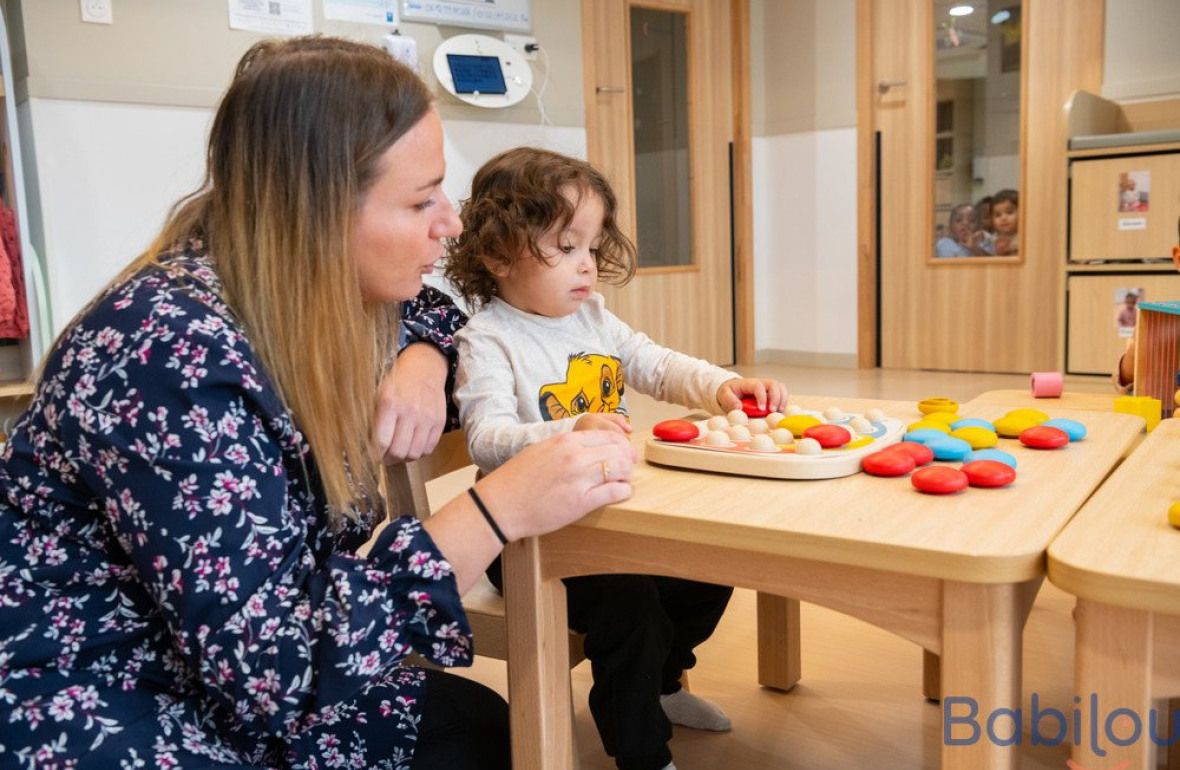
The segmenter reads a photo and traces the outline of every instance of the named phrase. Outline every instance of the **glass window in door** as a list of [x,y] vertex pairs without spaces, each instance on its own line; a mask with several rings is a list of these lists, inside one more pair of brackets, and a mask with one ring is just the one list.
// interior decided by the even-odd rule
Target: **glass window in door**
[[691,207],[688,101],[688,18],[685,13],[633,6],[630,10],[634,153],[638,260],[640,268],[684,267],[694,264]]
[[965,264],[954,260],[1018,260],[1020,256],[1020,196],[1021,8],[1019,0],[934,0],[934,34],[935,62],[933,259],[942,264]]

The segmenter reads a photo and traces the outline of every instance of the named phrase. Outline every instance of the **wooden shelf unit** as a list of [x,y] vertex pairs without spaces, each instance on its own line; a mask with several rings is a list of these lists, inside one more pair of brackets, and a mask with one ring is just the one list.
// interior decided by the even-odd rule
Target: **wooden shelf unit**
[[[1177,243],[1177,221],[1180,216],[1180,139],[1136,144],[1136,132],[1180,129],[1180,99],[1122,105],[1084,91],[1075,92],[1067,105],[1067,141],[1083,136],[1127,134],[1127,144],[1067,150],[1066,155],[1068,235],[1061,274],[1063,355],[1064,371],[1069,374],[1110,374],[1126,344],[1115,321],[1118,295],[1127,289],[1145,289],[1147,301],[1180,299],[1180,275],[1171,264],[1171,247]],[[1120,210],[1121,176],[1137,172],[1149,172],[1147,210]]]

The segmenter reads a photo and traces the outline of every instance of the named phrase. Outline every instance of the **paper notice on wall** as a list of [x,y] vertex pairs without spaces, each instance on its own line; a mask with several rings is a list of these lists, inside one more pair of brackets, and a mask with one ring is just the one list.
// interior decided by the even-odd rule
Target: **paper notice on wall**
[[1146,230],[1147,226],[1147,221],[1146,217],[1135,217],[1133,218],[1122,218],[1118,219],[1118,231]]
[[313,33],[311,0],[228,0],[229,24],[231,29],[251,31],[274,35],[303,35]]
[[388,25],[398,24],[397,11],[398,0],[323,0],[323,12],[325,19],[364,23]]

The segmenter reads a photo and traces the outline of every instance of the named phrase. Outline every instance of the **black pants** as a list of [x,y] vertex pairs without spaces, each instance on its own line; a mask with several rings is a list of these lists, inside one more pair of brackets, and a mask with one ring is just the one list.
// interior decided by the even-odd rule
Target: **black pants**
[[511,770],[508,712],[507,703],[494,691],[476,682],[444,672],[428,671],[417,740],[411,764],[412,770]]
[[[658,770],[672,761],[667,744],[673,731],[659,703],[659,696],[680,690],[680,674],[696,665],[693,649],[713,633],[732,594],[733,588],[673,578],[639,575],[596,575],[566,579],[569,627],[585,635],[585,652],[592,665],[593,682],[588,702],[605,750],[622,770]],[[503,586],[498,559],[488,576],[498,588]]]

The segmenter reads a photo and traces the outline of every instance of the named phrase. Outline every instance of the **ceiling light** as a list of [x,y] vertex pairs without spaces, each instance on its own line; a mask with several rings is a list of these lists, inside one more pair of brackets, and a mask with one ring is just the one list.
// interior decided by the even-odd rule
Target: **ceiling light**
[[948,11],[949,15],[956,17],[970,15],[974,10],[971,5],[957,5],[952,7]]
[[991,24],[1000,24],[1006,22],[1011,18],[1011,13],[1007,8],[994,14],[991,18]]

